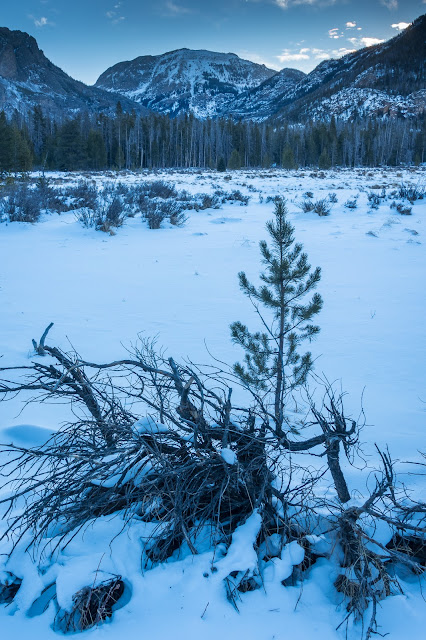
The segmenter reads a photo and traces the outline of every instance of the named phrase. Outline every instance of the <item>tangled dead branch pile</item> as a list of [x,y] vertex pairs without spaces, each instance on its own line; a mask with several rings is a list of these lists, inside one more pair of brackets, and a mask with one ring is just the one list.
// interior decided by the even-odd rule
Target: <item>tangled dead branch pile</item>
[[[196,555],[198,532],[209,530],[211,544],[230,544],[234,531],[256,511],[261,514],[262,522],[255,548],[277,548],[259,557],[261,563],[279,555],[286,544],[297,541],[306,554],[295,578],[300,578],[318,558],[309,536],[326,536],[330,543],[330,552],[343,568],[334,586],[346,597],[348,615],[362,618],[366,610],[372,607],[367,637],[376,631],[376,603],[399,589],[395,566],[402,563],[418,575],[423,571],[426,505],[412,502],[403,487],[398,487],[389,453],[381,453],[382,471],[377,473],[376,486],[363,505],[344,507],[351,497],[340,459],[342,451],[350,461],[358,441],[359,425],[345,416],[342,400],[328,387],[322,409],[312,404],[303,425],[294,430],[291,425],[277,433],[273,415],[255,393],[247,407],[232,404],[231,376],[218,369],[203,370],[191,364],[180,364],[158,352],[153,342],[144,340],[122,360],[100,364],[83,360],[77,353],[68,353],[45,344],[47,330],[39,344],[35,343],[36,356],[29,367],[0,370],[8,377],[0,380],[0,400],[29,392],[35,402],[69,401],[76,419],[57,431],[44,446],[28,448],[11,445],[2,448],[7,457],[0,467],[2,490],[9,494],[1,500],[9,523],[3,537],[11,539],[11,551],[24,540],[28,548],[45,544],[48,555],[65,547],[77,532],[99,517],[120,511],[124,528],[136,520],[154,523],[154,532],[145,546],[143,566],[148,568],[166,560],[184,544]],[[82,591],[68,623],[73,629],[89,612],[95,624],[104,619],[104,603],[93,612],[94,591],[90,596],[90,607],[83,607],[87,593]],[[242,593],[261,586],[260,569],[258,577],[243,571],[232,575],[232,592]],[[386,547],[373,540],[370,523],[384,521],[394,532],[393,542]],[[329,498],[315,488],[327,479],[334,489]],[[306,463],[307,452],[325,461],[325,466],[313,466]]]

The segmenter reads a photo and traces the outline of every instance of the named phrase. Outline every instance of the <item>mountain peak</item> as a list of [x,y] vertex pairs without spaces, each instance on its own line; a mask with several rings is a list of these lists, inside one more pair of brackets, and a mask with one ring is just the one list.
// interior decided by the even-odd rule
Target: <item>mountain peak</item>
[[277,72],[259,64],[244,60],[234,53],[225,53],[183,48],[154,56],[140,56],[131,61],[118,63],[103,73],[94,85],[105,90],[118,92],[153,110],[174,115],[189,111],[201,118],[216,115],[223,110],[228,102],[245,91],[258,86],[266,80],[274,76]]
[[[11,115],[15,109],[21,112],[27,111],[38,105],[53,115],[73,114],[77,111],[113,111],[119,98],[101,90],[89,87],[80,82],[73,79],[48,59],[40,49],[35,38],[25,32],[11,30],[5,27],[0,27],[0,110],[3,109]],[[129,110],[136,106],[123,98],[123,108]]]
[[13,31],[1,26],[0,31],[0,76],[10,79],[24,81],[28,80],[28,70],[33,65],[39,64],[44,56],[35,39],[27,33],[17,30]]
[[290,67],[277,72],[263,65],[242,59],[236,54],[183,48],[156,55],[146,55],[114,65],[101,74],[93,88],[73,79],[47,59],[34,38],[27,33],[0,27],[0,108],[11,115],[15,109],[24,112],[38,105],[56,117],[82,112],[114,111],[119,99],[125,111],[136,110],[140,113],[148,110],[174,116],[191,113],[200,118],[220,116],[254,120],[283,119],[299,122],[309,119],[349,118],[390,115],[408,117],[424,113],[426,102],[425,47],[426,15],[422,15],[389,41],[352,52],[341,58],[322,61],[309,75]]

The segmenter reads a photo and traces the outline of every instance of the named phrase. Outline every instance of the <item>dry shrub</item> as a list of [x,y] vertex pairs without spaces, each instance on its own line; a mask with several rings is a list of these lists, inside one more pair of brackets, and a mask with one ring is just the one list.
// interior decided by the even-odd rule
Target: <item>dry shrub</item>
[[4,192],[5,197],[0,202],[0,216],[11,222],[21,222],[36,223],[40,218],[42,206],[42,199],[39,192],[30,188],[26,182],[16,182],[7,186]]
[[71,612],[65,612],[61,613],[57,616],[55,626],[65,632],[69,632],[84,631],[105,621],[111,617],[113,613],[113,608],[123,595],[125,589],[125,585],[120,575],[105,581],[99,584],[85,587],[76,593],[73,597],[73,606]]
[[396,211],[402,215],[411,215],[412,213],[412,207],[407,205],[403,202],[399,202],[393,201],[390,206],[391,209],[395,209]]
[[310,212],[314,210],[314,203],[310,198],[306,198],[298,205],[301,210],[305,213],[306,213]]
[[94,183],[90,182],[87,180],[80,180],[74,187],[70,187],[64,190],[64,196],[72,199],[75,209],[84,208],[95,209],[97,204],[98,192]]
[[117,228],[123,225],[124,221],[127,216],[127,211],[120,196],[112,193],[106,201],[101,195],[93,208],[87,207],[80,209],[76,214],[77,220],[86,228],[93,228],[100,231],[114,235],[113,229]]
[[330,214],[331,208],[331,204],[329,200],[325,199],[320,199],[320,200],[315,201],[313,210],[316,213],[320,216],[327,216]]
[[[250,407],[232,405],[231,375],[214,368],[203,369],[190,364],[179,364],[157,352],[154,342],[142,341],[123,360],[99,364],[85,361],[76,353],[67,353],[44,344],[50,325],[34,348],[37,354],[50,356],[46,365],[40,356],[28,367],[22,367],[23,382],[0,379],[0,395],[6,398],[29,390],[38,401],[71,402],[76,420],[55,434],[42,448],[4,447],[9,455],[0,468],[8,526],[2,538],[11,537],[12,552],[27,533],[30,547],[49,544],[49,554],[65,547],[71,539],[101,516],[120,512],[124,531],[135,520],[156,524],[143,552],[142,565],[146,569],[166,560],[184,545],[195,555],[199,538],[207,532],[213,545],[230,546],[234,532],[256,512],[260,518],[260,530],[253,543],[259,557],[259,572],[231,571],[224,582],[229,601],[237,608],[242,594],[257,587],[261,578],[261,566],[280,554],[286,544],[295,541],[305,550],[305,558],[286,581],[300,579],[318,557],[308,537],[326,531],[330,560],[344,569],[335,586],[347,600],[347,617],[362,618],[368,607],[373,606],[366,638],[377,632],[376,608],[381,599],[401,590],[393,569],[401,563],[420,574],[424,560],[426,504],[410,500],[408,492],[396,480],[390,455],[378,450],[382,468],[375,473],[375,486],[360,506],[345,506],[350,498],[340,498],[339,479],[344,473],[339,463],[339,449],[351,463],[358,442],[359,424],[345,416],[341,399],[328,388],[323,407],[308,406],[304,424],[286,424],[286,431],[276,434],[262,400],[253,395]],[[74,597],[74,610],[63,618],[65,630],[85,629],[109,618],[125,586],[118,575],[113,580],[83,589]],[[394,543],[386,548],[368,534],[383,521],[395,531]],[[324,469],[311,469],[303,455],[312,450],[324,460]],[[324,495],[325,472],[339,497]],[[60,529],[53,545],[48,533],[60,523]],[[309,438],[302,432],[309,427]]]
[[408,200],[412,204],[418,200],[422,200],[425,196],[426,192],[425,188],[419,184],[415,185],[406,185],[402,184],[398,191],[398,195],[400,199],[404,200]]
[[345,208],[352,210],[354,210],[356,209],[358,205],[357,201],[357,197],[353,197],[355,198],[349,199],[344,203]]

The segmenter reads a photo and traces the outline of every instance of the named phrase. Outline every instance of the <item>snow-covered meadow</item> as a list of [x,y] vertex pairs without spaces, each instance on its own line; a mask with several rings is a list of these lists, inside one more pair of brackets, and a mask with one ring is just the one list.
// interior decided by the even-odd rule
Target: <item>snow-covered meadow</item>
[[[137,216],[130,218],[112,235],[81,226],[73,212],[45,214],[37,224],[18,223],[0,224],[0,366],[26,365],[32,357],[31,338],[38,339],[50,321],[55,324],[48,338],[64,349],[74,348],[88,360],[109,361],[122,357],[140,333],[155,337],[171,356],[208,364],[214,358],[231,364],[243,355],[230,341],[229,324],[238,319],[254,327],[257,321],[251,305],[239,290],[237,275],[241,269],[255,282],[260,269],[258,241],[265,237],[265,222],[272,216],[274,195],[285,196],[297,240],[303,243],[311,264],[323,269],[319,290],[324,299],[324,309],[318,317],[321,333],[310,347],[316,359],[315,372],[338,382],[347,393],[346,408],[355,418],[364,410],[366,423],[363,434],[365,460],[375,466],[375,444],[386,446],[408,474],[407,460],[420,462],[425,446],[426,199],[414,202],[410,216],[390,207],[393,198],[381,199],[378,208],[371,208],[367,194],[397,191],[403,185],[425,186],[425,171],[415,169],[312,172],[284,171],[191,172],[125,173],[87,176],[100,187],[105,183],[165,180],[194,194],[236,189],[251,197],[247,206],[226,202],[220,208],[189,212],[185,226],[151,229]],[[27,612],[46,586],[56,580],[58,601],[65,609],[76,590],[90,583],[96,571],[123,575],[130,587],[126,604],[115,612],[111,622],[85,633],[100,637],[194,638],[240,637],[249,640],[279,640],[291,636],[309,640],[315,635],[322,640],[345,638],[346,627],[335,630],[346,614],[341,596],[330,587],[330,565],[324,560],[317,561],[303,585],[282,587],[281,582],[298,562],[297,549],[286,549],[286,555],[266,572],[264,589],[242,595],[239,615],[227,602],[221,583],[233,559],[242,569],[257,560],[250,555],[256,522],[255,514],[235,538],[227,555],[217,561],[217,572],[210,574],[211,550],[140,573],[140,539],[147,535],[146,524],[136,525],[109,545],[111,538],[121,530],[119,517],[104,518],[71,544],[54,565],[41,575],[22,550],[7,568],[25,578],[15,604],[0,610],[0,626],[4,633],[21,639],[30,634],[40,640],[58,636],[51,628],[55,613],[52,605],[44,614],[30,617]],[[70,417],[65,405],[24,404],[19,397],[0,404],[0,442],[33,445]],[[418,579],[407,574],[401,579],[406,593],[384,600],[378,617],[390,640],[421,637],[425,610]],[[336,193],[329,215],[321,217],[298,206],[309,191],[315,201]],[[368,474],[349,469],[348,478],[355,495],[363,490]],[[52,183],[78,182],[79,175],[51,174]],[[424,478],[410,475],[418,496],[425,490]],[[350,638],[360,637],[360,626],[349,629]],[[344,206],[357,195],[357,208]],[[6,553],[7,542],[1,542],[0,553]]]

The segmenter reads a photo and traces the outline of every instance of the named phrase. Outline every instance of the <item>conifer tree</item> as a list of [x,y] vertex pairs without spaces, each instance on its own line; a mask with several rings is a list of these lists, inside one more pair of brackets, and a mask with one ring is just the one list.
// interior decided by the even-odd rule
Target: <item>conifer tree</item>
[[30,147],[26,139],[17,126],[11,126],[11,154],[13,170],[22,172],[29,171],[32,167],[32,156]]
[[0,173],[8,172],[13,169],[12,129],[8,122],[4,110],[0,114]]
[[220,172],[225,172],[226,170],[226,166],[225,161],[223,157],[221,157],[218,159],[217,166],[217,171]]
[[80,119],[78,118],[66,121],[61,127],[58,140],[59,144],[58,149],[58,165],[61,170],[78,170],[87,167],[87,146],[82,136]]
[[102,132],[92,129],[88,132],[87,145],[88,164],[90,168],[97,170],[105,168],[107,164],[107,153],[105,143],[101,133]]
[[263,157],[262,160],[262,164],[261,162],[262,168],[263,168],[267,169],[271,167],[272,161],[270,156],[267,152]]
[[271,247],[264,241],[260,241],[260,250],[265,270],[259,275],[263,285],[257,287],[250,283],[244,271],[239,273],[240,288],[250,299],[265,330],[252,333],[242,322],[234,322],[231,326],[231,339],[245,350],[244,364],[238,363],[234,364],[234,372],[248,389],[264,396],[264,401],[269,407],[276,434],[280,436],[283,432],[285,402],[289,393],[305,382],[313,364],[310,351],[300,356],[297,349],[303,341],[310,340],[319,333],[319,327],[311,323],[313,317],[322,309],[322,297],[315,292],[310,300],[305,301],[305,297],[316,288],[321,276],[320,267],[312,270],[302,244],[294,242],[294,228],[287,220],[287,211],[285,199],[276,199],[274,217],[265,225],[271,239]]
[[291,147],[288,143],[284,149],[282,156],[282,167],[285,169],[292,169],[296,168],[296,164],[292,147]]
[[241,158],[239,153],[235,148],[232,152],[228,162],[228,169],[232,170],[236,170],[241,168]]
[[323,170],[324,169],[330,169],[332,165],[330,157],[326,148],[324,146],[323,151],[322,151],[318,161],[318,165],[319,169]]

